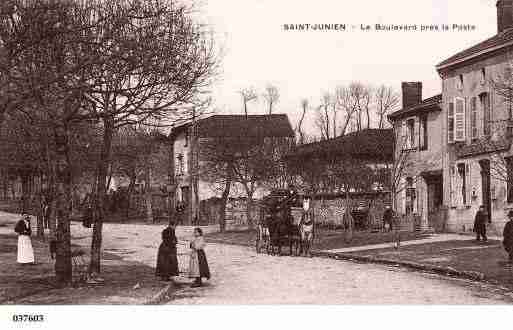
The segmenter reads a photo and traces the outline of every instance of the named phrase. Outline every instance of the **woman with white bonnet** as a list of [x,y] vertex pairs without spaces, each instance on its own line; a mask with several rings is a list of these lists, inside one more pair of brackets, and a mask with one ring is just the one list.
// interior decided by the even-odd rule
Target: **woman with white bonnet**
[[17,223],[15,227],[15,231],[18,235],[17,262],[23,265],[30,264],[35,264],[34,253],[30,237],[32,232],[31,230],[30,217],[27,213],[22,213],[22,218]]

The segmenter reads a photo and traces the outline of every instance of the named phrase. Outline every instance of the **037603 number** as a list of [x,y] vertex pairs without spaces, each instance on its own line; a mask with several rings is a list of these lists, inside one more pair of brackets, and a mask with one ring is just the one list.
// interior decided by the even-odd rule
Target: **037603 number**
[[12,317],[13,322],[43,322],[44,320],[44,315],[24,314],[14,314]]

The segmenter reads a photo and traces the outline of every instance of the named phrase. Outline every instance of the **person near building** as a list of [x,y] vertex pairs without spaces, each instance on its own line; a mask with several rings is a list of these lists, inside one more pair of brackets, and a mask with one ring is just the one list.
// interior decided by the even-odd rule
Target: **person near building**
[[17,262],[23,265],[31,264],[35,264],[34,252],[31,241],[31,235],[32,233],[30,221],[30,217],[27,213],[22,213],[22,218],[16,223],[15,227],[15,231],[18,235],[17,258]]
[[156,271],[156,276],[160,277],[163,281],[170,281],[170,277],[179,275],[178,263],[177,254],[177,247],[176,249],[177,239],[175,233],[175,223],[172,221],[170,221],[168,226],[162,232],[162,242],[159,247],[158,251]]
[[210,272],[206,256],[204,249],[206,244],[203,237],[203,233],[201,228],[194,228],[194,238],[190,245],[191,251],[190,262],[189,267],[190,277],[195,279],[194,284],[193,282],[192,287],[198,287],[202,286],[202,278],[210,279]]
[[503,232],[503,245],[506,251],[508,252],[509,256],[509,263],[513,263],[513,210],[509,210],[508,215],[507,213],[508,219],[508,221],[505,226]]
[[476,234],[476,241],[480,241],[482,236],[484,242],[488,241],[487,240],[486,231],[486,222],[491,223],[491,222],[485,209],[484,205],[481,205],[475,216],[474,227],[474,231]]
[[394,230],[393,229],[393,223],[394,213],[390,206],[388,205],[387,205],[383,214],[383,223],[385,230],[390,231]]

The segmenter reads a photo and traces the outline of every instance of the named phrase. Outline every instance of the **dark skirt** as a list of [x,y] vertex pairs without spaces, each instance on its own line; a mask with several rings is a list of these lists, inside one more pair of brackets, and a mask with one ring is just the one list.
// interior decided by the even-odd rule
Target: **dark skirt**
[[200,273],[200,277],[210,279],[210,273],[208,264],[205,252],[203,251],[205,250],[198,250],[197,252],[198,256],[198,260]]
[[158,250],[158,254],[156,270],[156,276],[165,277],[176,276],[180,275],[179,274],[177,255],[176,246],[170,246],[162,242]]

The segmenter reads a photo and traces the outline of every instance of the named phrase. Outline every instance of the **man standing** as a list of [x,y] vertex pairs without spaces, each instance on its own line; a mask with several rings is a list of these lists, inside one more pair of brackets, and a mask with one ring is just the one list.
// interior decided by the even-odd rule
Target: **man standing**
[[474,227],[474,231],[476,234],[476,241],[480,241],[481,237],[482,237],[484,242],[488,241],[487,240],[486,233],[486,222],[491,223],[491,222],[488,218],[488,214],[487,214],[483,205],[481,205],[478,210],[475,217]]
[[[387,205],[383,215],[383,223],[386,231],[392,231],[393,229],[393,219],[394,213],[390,206],[388,205]],[[388,229],[387,227],[388,224]]]
[[508,217],[509,221],[506,224],[504,228],[503,235],[503,245],[506,251],[508,252],[509,256],[509,262],[513,264],[513,210],[508,211]]

